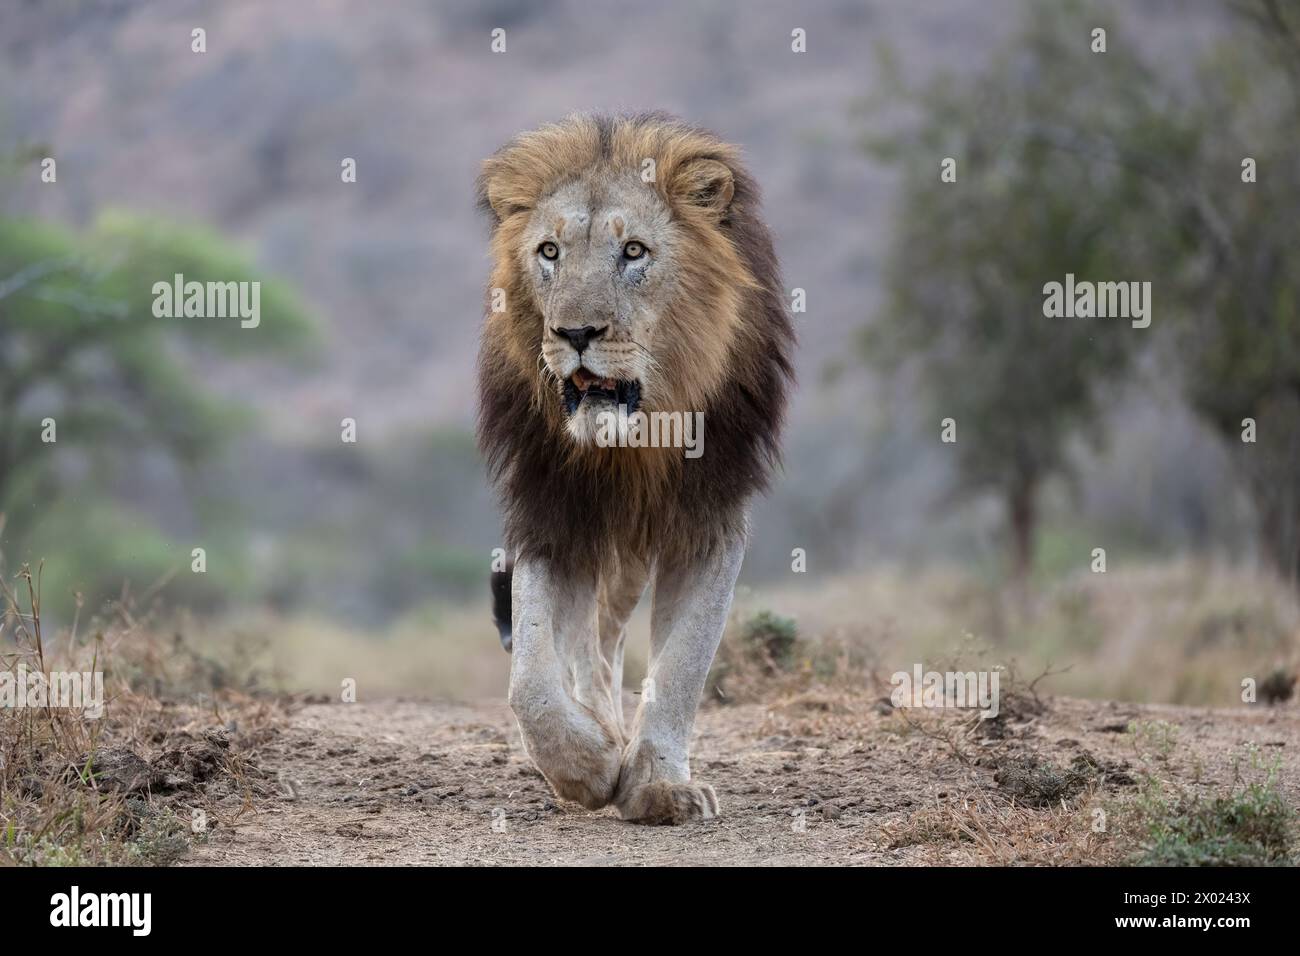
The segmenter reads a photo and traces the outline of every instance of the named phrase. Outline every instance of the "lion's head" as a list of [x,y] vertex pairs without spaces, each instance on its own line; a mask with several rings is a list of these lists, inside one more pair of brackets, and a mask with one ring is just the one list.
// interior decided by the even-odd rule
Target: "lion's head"
[[[788,385],[792,336],[770,240],[757,214],[757,192],[732,145],[660,114],[618,118],[579,116],[522,135],[485,162],[479,185],[480,204],[492,215],[494,265],[480,359],[480,440],[504,487],[513,541],[554,549],[564,537],[591,531],[603,542],[633,526],[638,547],[662,545],[693,519],[725,520],[763,480],[773,458]],[[701,462],[684,463],[679,450],[596,446],[597,417],[620,406],[628,411],[704,413],[709,442]],[[664,495],[679,498],[683,490],[696,493],[670,519]]]

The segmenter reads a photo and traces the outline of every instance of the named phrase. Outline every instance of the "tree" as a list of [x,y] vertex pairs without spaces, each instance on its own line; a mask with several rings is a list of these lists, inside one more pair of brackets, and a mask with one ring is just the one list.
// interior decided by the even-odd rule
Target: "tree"
[[[1130,244],[1123,227],[1139,178],[1121,165],[1095,162],[1052,145],[1053,139],[1118,122],[1115,110],[1149,109],[1129,92],[1142,67],[1120,51],[1108,53],[1104,70],[1090,60],[1089,37],[1097,18],[1041,5],[1030,9],[1025,30],[987,70],[969,81],[942,80],[918,92],[901,90],[904,100],[920,111],[916,126],[868,138],[867,148],[903,166],[899,213],[886,274],[886,305],[862,340],[868,359],[884,369],[913,368],[938,438],[941,419],[956,422],[955,462],[962,495],[991,492],[1002,498],[1008,521],[1012,573],[1022,583],[1032,568],[1039,491],[1045,479],[1067,469],[1067,444],[1079,432],[1096,435],[1107,384],[1122,378],[1147,332],[1120,318],[1051,318],[1044,314],[1044,286],[1050,282],[1137,279],[1129,267]],[[897,94],[901,89],[894,79],[882,91]]]
[[[917,98],[923,118],[918,131],[896,150],[908,164],[901,223],[889,271],[889,307],[867,345],[885,365],[911,358],[937,413],[971,422],[956,452],[964,489],[996,489],[1007,501],[1016,567],[1022,575],[1030,562],[1036,489],[1046,475],[1063,468],[1063,443],[1072,432],[1096,426],[1097,396],[1121,375],[1136,348],[1159,341],[1161,357],[1196,411],[1222,436],[1256,505],[1262,551],[1273,567],[1300,586],[1300,249],[1294,227],[1300,212],[1300,158],[1293,133],[1300,123],[1300,17],[1277,0],[1242,0],[1228,5],[1240,15],[1222,45],[1201,63],[1191,84],[1162,77],[1120,43],[1095,56],[1083,40],[1100,22],[1094,10],[1085,19],[1077,6],[1027,8],[1026,32],[991,69],[964,86],[937,84]],[[1094,321],[1046,324],[1033,313],[1035,280],[1065,272],[1080,278],[1147,277],[1160,289],[1162,319],[1147,333]],[[940,156],[958,159],[958,181],[941,185],[935,169]]]
[[1130,110],[1109,130],[1087,129],[1071,141],[1055,143],[1069,153],[1098,157],[1138,174],[1128,216],[1136,238],[1130,261],[1143,273],[1164,277],[1172,317],[1168,357],[1190,405],[1222,437],[1255,504],[1262,554],[1278,573],[1300,586],[1300,245],[1296,241],[1296,223],[1300,215],[1300,157],[1294,134],[1300,123],[1300,16],[1274,0],[1243,0],[1229,5],[1238,15],[1226,40],[1203,61],[1190,88],[1147,73],[1143,88],[1157,109]]
[[0,507],[2,539],[19,546],[38,513],[50,509],[64,484],[59,463],[80,456],[92,463],[97,480],[115,464],[132,461],[149,449],[157,450],[188,467],[202,461],[244,418],[239,407],[214,396],[199,383],[194,358],[208,352],[278,356],[305,354],[314,326],[296,297],[275,281],[260,280],[260,324],[244,329],[238,319],[156,317],[154,283],[172,283],[179,272],[188,281],[252,282],[259,279],[244,256],[209,232],[120,213],[106,214],[85,235],[47,224],[0,218]]
[[[1204,66],[1186,112],[1204,132],[1193,150],[1163,159],[1180,165],[1177,180],[1150,180],[1151,202],[1175,207],[1185,226],[1187,248],[1178,297],[1184,314],[1179,343],[1188,400],[1224,439],[1254,500],[1263,554],[1278,573],[1300,588],[1300,242],[1296,241],[1300,211],[1300,158],[1295,131],[1300,128],[1300,15],[1273,0],[1248,0],[1235,6],[1242,15],[1241,27]],[[1249,422],[1253,422],[1253,441],[1244,441]]]

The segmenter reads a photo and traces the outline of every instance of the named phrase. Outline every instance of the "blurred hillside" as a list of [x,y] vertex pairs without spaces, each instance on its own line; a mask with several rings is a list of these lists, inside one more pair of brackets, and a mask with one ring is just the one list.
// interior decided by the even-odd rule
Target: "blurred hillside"
[[[204,224],[248,250],[260,269],[291,284],[322,325],[318,362],[308,368],[193,356],[192,371],[215,395],[251,408],[255,425],[204,467],[201,503],[184,473],[145,458],[105,488],[167,543],[152,570],[185,567],[193,542],[207,542],[225,587],[193,599],[217,607],[247,599],[361,620],[438,597],[478,596],[500,526],[473,447],[474,361],[486,270],[486,229],[471,200],[478,163],[516,132],[579,109],[668,109],[742,144],[763,191],[788,286],[807,290],[785,475],[758,510],[746,577],[757,582],[788,572],[791,548],[807,548],[810,573],[831,573],[879,559],[918,564],[940,555],[995,574],[1003,530],[991,499],[948,508],[952,469],[906,379],[885,383],[858,359],[861,329],[877,316],[902,171],[863,152],[864,115],[884,54],[917,82],[949,70],[960,77],[980,69],[1019,23],[1024,6],[1013,0],[931,2],[697,3],[679,0],[639,7],[533,2],[352,4],[293,2],[209,4],[117,1],[6,4],[0,23],[0,144],[59,158],[58,184],[42,184],[31,162],[0,180],[0,213],[87,229],[109,207]],[[1043,568],[1071,569],[1099,531],[1109,532],[1117,558],[1198,550],[1245,558],[1254,542],[1248,501],[1218,442],[1160,375],[1136,375],[1104,410],[1106,444],[1071,446],[1074,481],[1049,482],[1044,492]],[[1228,12],[1214,0],[1153,0],[1123,4],[1123,36],[1176,82],[1227,30]],[[56,593],[81,587],[110,560],[84,558],[86,526],[67,522],[30,541],[4,540],[7,564],[49,556]],[[357,419],[358,445],[339,444],[339,421]],[[808,30],[808,53],[790,54],[790,29]],[[340,183],[342,158],[357,159],[358,183]],[[490,53],[489,32],[507,30],[507,53]],[[207,53],[190,52],[190,30],[207,30]]]

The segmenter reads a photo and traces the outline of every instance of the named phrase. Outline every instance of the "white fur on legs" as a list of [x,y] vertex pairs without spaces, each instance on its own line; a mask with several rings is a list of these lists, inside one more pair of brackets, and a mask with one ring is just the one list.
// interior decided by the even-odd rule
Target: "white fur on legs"
[[[559,580],[544,563],[523,557],[515,563],[512,586],[512,626],[513,642],[509,702],[518,720],[527,753],[560,797],[573,800],[593,810],[610,802],[619,776],[622,733],[606,699],[578,699],[592,694],[592,662],[598,655],[597,626],[597,584],[596,577]],[[582,694],[574,693],[581,677]]]
[[623,664],[626,626],[645,589],[650,569],[646,563],[634,557],[623,556],[609,569],[601,584],[598,612],[599,630],[599,656],[602,668],[608,668],[608,683],[612,705],[621,737],[620,747],[626,742],[622,704]]
[[709,785],[690,781],[688,748],[700,697],[729,612],[735,583],[743,558],[745,540],[741,537],[727,543],[707,558],[689,566],[657,567],[652,612],[649,678],[653,681],[654,700],[643,695],[625,751],[615,801],[623,818],[646,823],[677,823],[714,817],[719,811],[717,796]]

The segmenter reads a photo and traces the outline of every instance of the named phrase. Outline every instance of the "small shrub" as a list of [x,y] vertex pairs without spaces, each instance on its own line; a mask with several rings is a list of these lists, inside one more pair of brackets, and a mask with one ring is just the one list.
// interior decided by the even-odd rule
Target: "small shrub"
[[187,823],[170,808],[157,809],[144,801],[132,801],[131,823],[136,829],[134,837],[127,845],[127,853],[132,861],[144,865],[166,866],[178,861],[188,853],[192,842],[191,830]]
[[782,617],[764,609],[751,617],[744,625],[741,632],[741,640],[745,655],[751,660],[763,666],[766,672],[788,671],[794,668],[799,640],[796,622],[791,618]]
[[1281,668],[1276,668],[1259,684],[1259,699],[1265,703],[1271,705],[1288,702],[1292,697],[1297,680],[1296,675]]
[[1061,802],[1073,800],[1099,778],[1102,770],[1095,760],[1083,755],[1077,756],[1068,768],[1061,768],[1053,762],[1033,755],[1010,759],[995,772],[994,779],[1002,789],[1023,805],[1038,808],[1049,807]]
[[1142,848],[1132,862],[1138,865],[1161,866],[1251,866],[1288,864],[1292,859],[1293,817],[1285,797],[1271,781],[1251,783],[1230,794],[1209,798],[1184,796],[1171,800],[1156,792],[1149,793],[1140,805],[1146,833]]

